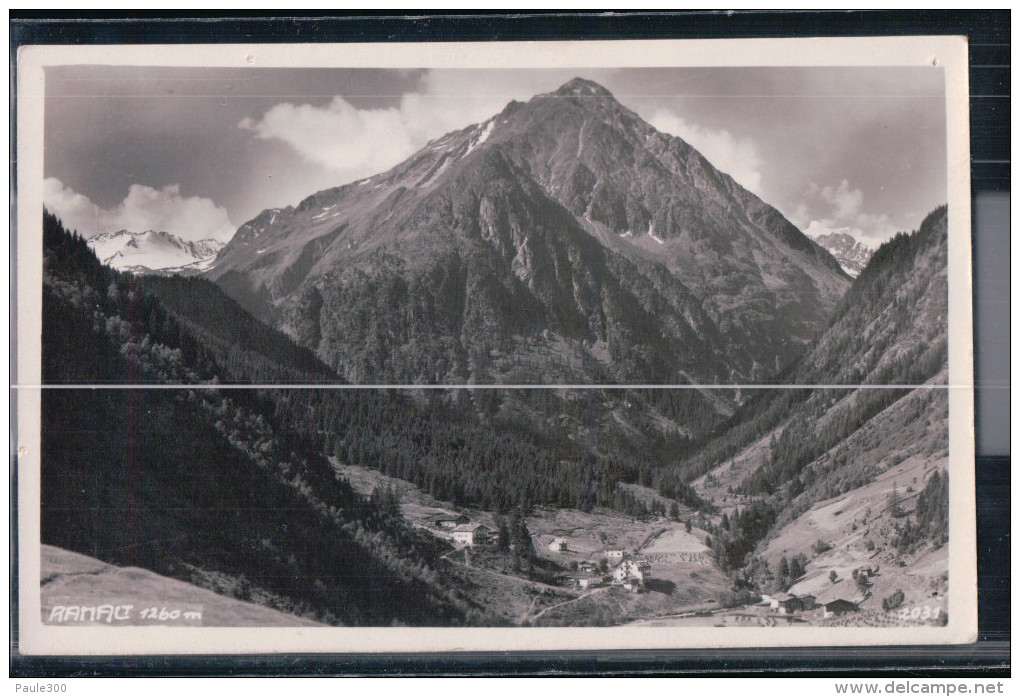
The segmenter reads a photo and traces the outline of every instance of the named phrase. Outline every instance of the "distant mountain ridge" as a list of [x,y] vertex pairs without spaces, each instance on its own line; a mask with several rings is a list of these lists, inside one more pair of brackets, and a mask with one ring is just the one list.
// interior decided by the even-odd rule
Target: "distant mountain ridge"
[[122,271],[145,274],[158,271],[163,273],[196,274],[211,268],[219,251],[224,247],[224,243],[213,239],[190,241],[168,232],[151,230],[140,232],[121,230],[116,232],[102,233],[87,239],[88,243],[103,263]]
[[250,311],[307,345],[348,381],[416,383],[613,382],[725,382],[763,379],[787,365],[822,327],[851,281],[831,256],[773,209],[715,168],[683,140],[656,131],[595,82],[577,79],[525,103],[512,102],[490,120],[441,137],[390,171],[308,197],[296,207],[266,210],[241,227],[207,274]]
[[873,247],[865,243],[847,232],[838,231],[811,236],[813,240],[830,252],[844,270],[852,277],[858,276],[867,263],[874,251]]

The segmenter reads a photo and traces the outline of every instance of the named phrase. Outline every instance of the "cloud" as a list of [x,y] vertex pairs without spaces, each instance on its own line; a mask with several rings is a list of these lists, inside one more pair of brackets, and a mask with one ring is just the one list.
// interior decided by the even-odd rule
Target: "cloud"
[[412,152],[414,138],[412,134],[415,127],[399,109],[358,110],[341,97],[336,97],[325,107],[284,103],[275,105],[258,120],[246,118],[239,123],[239,127],[252,132],[260,139],[275,139],[285,142],[307,159],[332,170],[346,172],[378,171],[400,161],[402,154]]
[[166,231],[187,240],[214,239],[227,242],[236,230],[225,209],[206,197],[181,197],[179,185],[175,184],[158,189],[138,184],[131,185],[127,195],[121,203],[109,209],[100,208],[87,197],[65,186],[58,178],[47,178],[44,182],[43,202],[46,207],[63,221],[65,226],[87,237],[102,233],[125,229],[137,232],[148,230]]
[[898,232],[903,230],[894,225],[889,215],[885,214],[875,214],[861,213],[856,216],[855,221],[858,227],[861,229],[863,237],[867,238],[877,245],[887,240],[893,236]]
[[668,109],[659,108],[648,121],[660,131],[680,137],[700,152],[718,169],[728,174],[744,187],[757,194],[762,195],[762,160],[756,143],[750,138],[738,138],[726,130],[714,130],[686,121]]
[[889,215],[884,213],[871,213],[863,210],[864,198],[862,191],[851,186],[848,180],[844,179],[837,185],[820,187],[814,183],[808,183],[804,193],[805,201],[798,204],[789,218],[810,236],[815,237],[821,234],[836,232],[849,234],[865,245],[875,248],[895,234],[897,229]]
[[491,71],[444,71],[426,73],[422,79],[420,91],[404,94],[397,105],[389,108],[359,109],[339,95],[324,106],[284,103],[274,105],[259,118],[246,117],[237,124],[260,139],[281,141],[308,160],[340,174],[348,181],[383,171],[399,163],[437,137],[484,120],[498,113],[511,99],[528,99],[537,92],[551,90],[566,80],[559,74],[496,73]]
[[792,213],[785,214],[787,218],[796,225],[804,229],[808,226],[811,220],[810,214],[807,207],[804,203],[799,203]]
[[828,185],[820,191],[821,198],[834,205],[834,213],[837,218],[847,218],[856,215],[860,212],[863,201],[863,192],[859,189],[851,189],[848,180],[843,179],[836,189]]
[[105,213],[88,198],[64,186],[62,182],[58,179],[51,177],[44,179],[43,190],[43,201],[46,208],[61,219],[66,228],[88,237],[94,236],[100,228],[101,221]]

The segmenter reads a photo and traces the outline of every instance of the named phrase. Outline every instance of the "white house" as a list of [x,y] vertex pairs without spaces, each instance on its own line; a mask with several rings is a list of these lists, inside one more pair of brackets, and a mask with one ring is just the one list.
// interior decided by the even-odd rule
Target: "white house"
[[561,538],[555,538],[548,544],[548,549],[553,552],[564,552],[568,551],[568,545],[567,541]]
[[586,574],[576,578],[576,582],[579,588],[584,589],[596,588],[603,585],[603,580],[601,576],[596,574]]
[[490,540],[493,531],[487,527],[480,523],[472,523],[457,526],[453,531],[453,540],[455,544],[461,544],[469,546],[473,546],[483,544],[487,544]]
[[650,570],[650,565],[643,568],[641,563],[631,560],[625,560],[615,567],[612,573],[614,582],[624,584],[631,584],[639,587],[643,586]]

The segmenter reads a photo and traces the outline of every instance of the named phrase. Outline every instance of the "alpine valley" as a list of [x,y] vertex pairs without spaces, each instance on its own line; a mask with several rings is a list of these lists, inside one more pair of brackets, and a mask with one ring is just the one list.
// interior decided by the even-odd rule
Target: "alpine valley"
[[[86,241],[44,214],[43,381],[72,387],[42,392],[42,540],[55,567],[43,570],[44,607],[49,586],[64,594],[75,567],[105,569],[109,580],[134,577],[180,593],[230,596],[215,612],[221,625],[299,624],[541,626],[643,624],[717,626],[944,624],[948,576],[947,245],[948,209],[941,207],[852,266],[810,238],[683,141],[655,130],[595,82],[577,79],[525,103],[512,102],[485,122],[443,136],[387,172],[311,195],[295,207],[266,210],[242,226],[224,248],[183,248],[163,233],[121,234]],[[152,266],[124,252],[129,245],[181,249],[194,261]],[[123,389],[124,384],[181,385],[179,389]],[[109,382],[121,389],[72,388]]]

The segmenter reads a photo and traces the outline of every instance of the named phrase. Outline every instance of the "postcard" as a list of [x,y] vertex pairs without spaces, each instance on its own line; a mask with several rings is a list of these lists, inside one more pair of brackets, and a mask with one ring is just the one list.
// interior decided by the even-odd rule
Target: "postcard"
[[973,642],[977,628],[967,46],[958,36],[865,38],[392,44],[25,46],[17,57],[16,410],[20,651],[32,655],[346,653],[944,644]]

